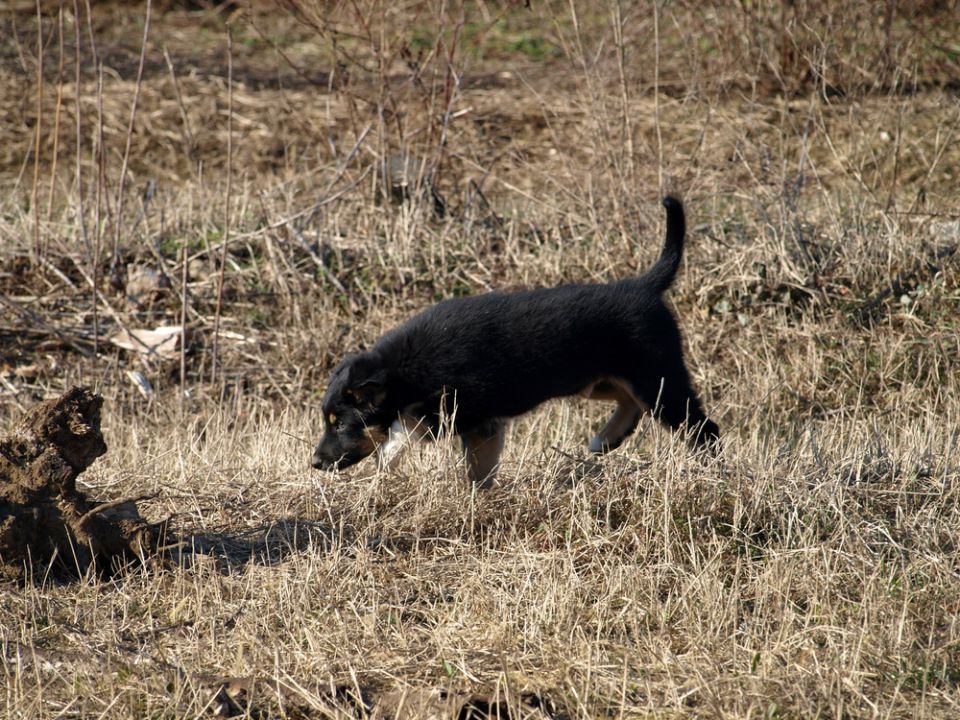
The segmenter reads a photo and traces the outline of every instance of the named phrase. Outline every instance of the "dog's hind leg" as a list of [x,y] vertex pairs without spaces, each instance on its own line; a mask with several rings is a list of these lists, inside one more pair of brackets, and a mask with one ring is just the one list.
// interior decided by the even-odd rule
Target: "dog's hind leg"
[[461,434],[470,480],[480,489],[486,489],[492,486],[499,464],[499,459],[504,445],[505,435],[505,422],[494,419],[486,422],[472,430]]
[[639,421],[643,408],[626,388],[617,381],[611,379],[602,381],[596,384],[584,394],[590,399],[613,400],[618,404],[614,413],[600,431],[590,442],[588,446],[589,451],[596,453],[605,453],[620,446],[625,439],[634,431]]

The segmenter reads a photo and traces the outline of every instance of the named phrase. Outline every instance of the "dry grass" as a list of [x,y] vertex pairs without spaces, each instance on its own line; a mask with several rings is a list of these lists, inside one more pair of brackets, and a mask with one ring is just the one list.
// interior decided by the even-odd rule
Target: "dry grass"
[[[150,520],[169,516],[182,545],[167,568],[61,583],[35,567],[35,583],[0,586],[2,717],[193,717],[214,712],[218,676],[252,676],[268,682],[247,706],[251,717],[347,717],[330,699],[330,687],[409,693],[429,689],[505,693],[515,709],[525,691],[549,697],[555,717],[955,717],[960,703],[960,371],[960,299],[956,170],[960,165],[955,3],[892,4],[869,15],[855,3],[823,1],[792,14],[740,5],[646,4],[565,5],[388,3],[251,5],[233,15],[232,200],[226,209],[228,90],[224,16],[155,8],[132,132],[123,217],[115,215],[142,32],[144,8],[97,2],[89,25],[81,5],[81,82],[76,86],[73,6],[64,8],[65,69],[58,81],[58,14],[46,14],[38,189],[32,186],[37,123],[36,18],[32,3],[0,20],[0,138],[0,416],[7,425],[37,399],[82,382],[102,391],[109,453],[82,478],[103,498],[159,494],[140,508]],[[648,266],[660,246],[659,180],[685,193],[692,228],[687,260],[673,292],[697,386],[725,435],[722,457],[705,463],[649,421],[624,448],[597,460],[583,447],[607,409],[575,400],[550,404],[511,426],[500,487],[479,495],[466,486],[453,442],[419,447],[392,473],[363,465],[339,477],[312,472],[306,464],[319,427],[318,403],[329,368],[342,356],[438,298],[496,288],[621,277]],[[423,198],[399,208],[375,202],[378,163],[397,150],[426,157],[452,212],[437,221]],[[182,358],[147,359],[108,344],[116,330],[179,323],[185,289],[189,352]],[[217,372],[211,364],[225,211],[230,218]],[[168,280],[130,297],[138,267],[161,271]],[[144,399],[126,371],[142,372],[154,389]],[[90,37],[104,66],[100,85]],[[102,176],[94,143],[103,134]],[[426,716],[410,704],[398,717]]]

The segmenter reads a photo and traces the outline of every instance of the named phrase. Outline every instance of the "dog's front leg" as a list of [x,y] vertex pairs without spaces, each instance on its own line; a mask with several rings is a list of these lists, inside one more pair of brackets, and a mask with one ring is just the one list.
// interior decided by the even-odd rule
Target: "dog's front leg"
[[413,440],[419,440],[429,434],[429,430],[422,421],[406,415],[402,415],[392,423],[388,431],[387,440],[377,447],[378,463],[379,470],[394,469],[402,456],[403,452]]
[[475,429],[461,435],[468,467],[468,474],[472,482],[480,489],[488,489],[493,485],[505,439],[505,423],[499,420],[490,420]]

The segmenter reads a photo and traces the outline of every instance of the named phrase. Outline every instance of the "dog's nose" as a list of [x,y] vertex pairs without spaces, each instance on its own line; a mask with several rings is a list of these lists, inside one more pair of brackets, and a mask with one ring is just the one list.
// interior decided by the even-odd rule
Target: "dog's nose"
[[328,466],[326,462],[318,453],[314,453],[312,457],[311,464],[313,468],[320,470],[326,470]]

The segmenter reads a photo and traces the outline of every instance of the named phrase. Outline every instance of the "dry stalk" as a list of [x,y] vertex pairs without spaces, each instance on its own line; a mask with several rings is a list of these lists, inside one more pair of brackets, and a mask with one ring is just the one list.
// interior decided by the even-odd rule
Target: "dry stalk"
[[[142,346],[145,350],[148,346],[134,334],[131,334],[120,313],[116,310],[105,296],[98,289],[93,278],[85,270],[78,259],[74,257],[70,257],[74,267],[92,290],[94,294],[94,306],[101,303],[116,324],[130,339],[132,343]],[[146,356],[139,357],[148,369],[150,366]],[[97,336],[95,336],[95,348],[96,346]]]
[[115,273],[117,268],[120,240],[123,229],[123,213],[125,184],[129,161],[134,124],[141,90],[148,38],[151,20],[152,0],[146,0],[144,27],[133,99],[131,105],[129,120],[126,133],[125,144],[117,190],[116,213],[114,220],[114,238],[111,256],[111,273]]
[[[451,43],[447,47],[443,88],[442,111],[442,119],[435,148],[432,148],[436,160],[435,176],[431,182],[439,183],[443,157],[446,151],[449,131],[453,116],[455,103],[460,99],[460,78],[457,72],[457,49],[466,20],[464,8],[461,4],[461,13],[453,30]],[[431,119],[430,129],[433,127],[434,107],[431,96],[431,103],[427,110]],[[438,49],[443,34],[439,34],[437,44]]]
[[613,4],[613,25],[621,100],[621,114],[622,134],[625,145],[625,152],[627,161],[625,183],[621,183],[621,189],[625,190],[636,187],[634,133],[630,110],[630,100],[628,89],[626,70],[626,48],[623,35],[625,21],[622,4],[622,0],[617,0]]
[[181,343],[179,356],[180,366],[180,383],[179,406],[181,417],[183,417],[186,399],[186,356],[188,339],[187,326],[188,286],[189,274],[188,249],[185,244],[181,249],[181,270],[180,307]]
[[[49,228],[52,211],[54,190],[56,179],[59,151],[60,127],[63,91],[64,49],[64,26],[63,7],[61,4],[58,10],[58,48],[59,52],[57,78],[57,91],[53,137],[53,155],[47,201],[47,209],[45,223]],[[49,241],[49,231],[45,237],[41,256],[46,257],[48,253]]]
[[[81,86],[81,59],[82,55],[80,26],[81,20],[78,0],[73,0],[74,18],[75,66],[74,84],[76,89],[75,94],[75,176],[77,203],[77,212],[76,219],[88,258],[93,262],[93,254],[87,231],[84,204],[84,189],[82,167],[83,141],[82,129]],[[96,306],[96,300],[92,297],[92,306]]]
[[[102,217],[103,200],[105,193],[105,184],[106,162],[104,143],[103,84],[103,67],[101,62],[97,59],[97,131],[94,157],[97,177],[96,188],[94,218],[95,222],[93,264],[91,275],[92,309],[94,332],[94,341],[95,355],[98,351],[99,335],[99,297],[100,269],[102,253],[102,230],[103,226]],[[86,0],[87,4],[88,22],[90,17],[90,0]],[[91,51],[96,60],[97,54],[94,46]]]
[[657,147],[657,171],[658,191],[661,196],[665,193],[663,166],[663,143],[660,118],[660,59],[661,55],[660,32],[660,4],[659,0],[653,0],[654,44],[654,119]]
[[[181,130],[182,134],[185,155],[192,161],[194,158],[194,151],[195,143],[189,120],[183,100],[179,82],[176,75],[173,62],[165,44],[163,48],[163,53],[174,89],[177,105],[182,122]],[[193,170],[193,164],[191,161],[191,170]]]
[[214,321],[213,348],[211,366],[211,382],[216,382],[219,347],[219,336],[222,301],[227,255],[227,248],[229,243],[232,182],[232,155],[233,151],[232,140],[233,104],[233,59],[232,30],[228,25],[227,30],[228,93],[227,138],[227,187],[224,204],[224,228],[218,276],[216,304]]
[[33,179],[31,186],[31,208],[33,215],[33,252],[35,257],[39,258],[42,254],[41,250],[39,201],[38,192],[39,183],[41,138],[43,123],[43,90],[44,86],[43,73],[43,60],[44,56],[43,39],[43,26],[40,0],[36,1],[37,31],[36,89],[36,113],[35,130]]

